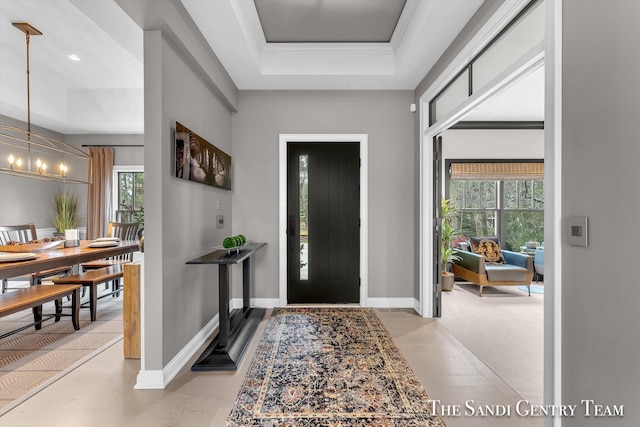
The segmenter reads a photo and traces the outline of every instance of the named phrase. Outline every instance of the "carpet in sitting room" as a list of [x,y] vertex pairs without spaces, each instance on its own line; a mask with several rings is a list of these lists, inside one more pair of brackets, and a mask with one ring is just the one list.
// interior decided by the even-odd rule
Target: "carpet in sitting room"
[[[483,297],[478,297],[478,288],[475,284],[457,281],[452,292],[443,292],[442,305],[442,317],[437,321],[443,326],[478,358],[515,390],[523,398],[536,403],[543,403],[543,322],[544,294],[537,294],[532,292],[531,296],[514,286],[484,287]],[[535,286],[544,285],[540,283]]]

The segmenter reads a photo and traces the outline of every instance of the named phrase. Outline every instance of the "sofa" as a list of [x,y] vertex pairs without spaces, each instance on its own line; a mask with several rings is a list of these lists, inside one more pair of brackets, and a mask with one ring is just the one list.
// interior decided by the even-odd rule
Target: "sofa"
[[454,262],[452,268],[454,275],[479,286],[479,296],[482,297],[484,286],[527,286],[530,295],[530,285],[533,279],[534,267],[533,265],[534,257],[521,253],[505,250],[500,250],[505,263],[496,263],[488,262],[483,255],[459,248],[457,252],[459,259]]

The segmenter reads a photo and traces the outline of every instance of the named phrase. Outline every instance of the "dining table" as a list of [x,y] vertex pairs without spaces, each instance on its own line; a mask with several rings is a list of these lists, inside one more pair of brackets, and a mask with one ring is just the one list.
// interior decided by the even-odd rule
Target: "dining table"
[[[95,241],[89,240],[80,240],[78,246],[72,247],[63,247],[64,241],[61,241],[60,245],[49,249],[33,251],[33,258],[21,261],[0,262],[0,280],[21,276],[37,272],[70,265],[74,265],[105,258],[131,253],[139,250],[139,242],[136,240],[116,242],[113,246],[95,247],[88,247]],[[0,246],[0,253],[3,253],[3,248],[10,249],[6,247]],[[11,248],[11,252],[16,252],[16,248]]]

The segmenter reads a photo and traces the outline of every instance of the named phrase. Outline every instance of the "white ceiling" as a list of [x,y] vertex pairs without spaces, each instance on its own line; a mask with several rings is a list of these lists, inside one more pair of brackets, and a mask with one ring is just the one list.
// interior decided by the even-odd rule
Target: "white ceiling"
[[[337,40],[353,40],[353,34],[360,34],[360,40],[377,39],[390,28],[389,21],[397,23],[389,42],[267,43],[254,0],[180,0],[240,90],[332,89],[413,90],[481,4],[482,0],[329,0],[299,0],[304,7],[287,12],[286,20],[278,17],[278,8],[291,4],[291,0],[258,0],[268,11],[264,26],[293,24],[274,38],[304,40],[303,30],[311,27],[315,15],[326,17],[353,14],[345,8],[369,7],[367,20],[346,19],[350,26],[344,33],[339,31],[340,23],[316,27],[327,27]],[[27,22],[42,32],[43,36],[32,36],[30,47],[31,75],[31,123],[66,134],[87,133],[143,133],[143,48],[142,31],[113,0],[0,0],[0,114],[24,121],[27,115],[25,35],[10,24],[17,21]],[[517,106],[523,108],[522,117],[529,116],[536,99],[544,90],[523,82],[527,95],[515,85],[503,94],[516,91]],[[494,102],[499,111],[490,112],[489,106],[473,113],[465,120],[512,120],[503,114],[515,111],[513,101]],[[74,62],[66,56],[73,53],[82,59]],[[405,3],[399,19],[396,14],[401,3]],[[315,41],[327,37],[316,33]]]
[[[26,59],[26,35],[10,23],[17,21],[27,22],[42,32],[43,36],[32,36],[30,44],[31,122],[37,125],[63,133],[143,133],[143,87],[142,32],[113,0],[73,1],[62,0],[50,1],[30,1],[0,0],[0,114],[24,121],[27,120]],[[66,56],[73,53],[80,57],[80,61],[73,61]]]
[[504,90],[499,94],[484,102],[479,107],[463,118],[466,121],[544,121],[544,98],[545,68],[542,66],[516,82]]

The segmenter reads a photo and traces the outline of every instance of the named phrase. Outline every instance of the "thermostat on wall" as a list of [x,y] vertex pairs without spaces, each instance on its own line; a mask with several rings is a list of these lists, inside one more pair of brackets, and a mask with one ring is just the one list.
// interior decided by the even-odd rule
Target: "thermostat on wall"
[[222,215],[217,215],[216,218],[216,228],[219,229],[224,228],[224,216]]
[[567,227],[569,232],[568,241],[570,245],[588,247],[588,217],[584,216],[573,216],[568,219],[567,223]]

